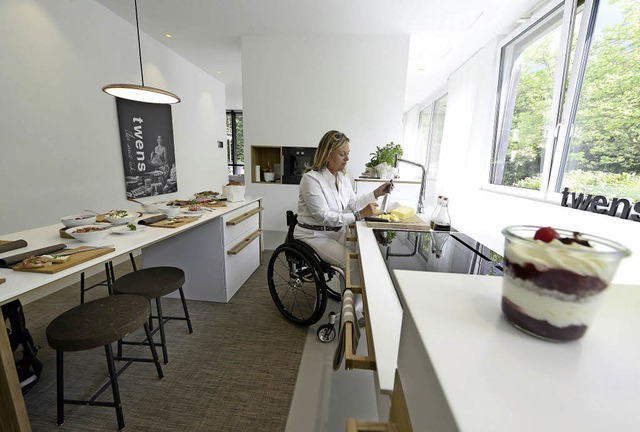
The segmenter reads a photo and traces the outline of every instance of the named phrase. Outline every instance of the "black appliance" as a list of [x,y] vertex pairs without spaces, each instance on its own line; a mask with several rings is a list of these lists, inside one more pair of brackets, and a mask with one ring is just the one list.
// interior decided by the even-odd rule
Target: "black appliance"
[[393,279],[393,270],[409,270],[452,273],[503,276],[503,257],[469,236],[452,229],[451,231],[429,231],[425,232],[397,231],[374,229],[373,231],[386,265]]
[[308,167],[312,166],[316,150],[316,148],[302,147],[282,147],[283,166],[282,179],[282,183],[287,184],[299,184],[303,174]]

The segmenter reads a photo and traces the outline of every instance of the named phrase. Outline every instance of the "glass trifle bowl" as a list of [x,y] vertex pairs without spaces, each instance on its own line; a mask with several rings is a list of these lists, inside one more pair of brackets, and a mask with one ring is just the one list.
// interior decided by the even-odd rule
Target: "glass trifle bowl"
[[518,328],[535,336],[554,341],[569,341],[581,338],[592,321],[604,292],[611,282],[621,260],[631,254],[630,250],[619,243],[595,236],[564,229],[523,225],[504,228],[502,232],[505,237],[505,268],[503,279],[502,310],[507,320]]

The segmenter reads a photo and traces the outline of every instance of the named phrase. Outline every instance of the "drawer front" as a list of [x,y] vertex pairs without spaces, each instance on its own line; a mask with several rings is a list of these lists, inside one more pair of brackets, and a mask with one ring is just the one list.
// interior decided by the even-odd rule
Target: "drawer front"
[[243,207],[223,216],[224,242],[225,246],[236,242],[241,237],[248,232],[253,232],[259,228],[259,222],[260,214],[258,213],[254,214],[248,218],[239,222],[235,222],[247,212],[258,208],[258,203],[256,202]]
[[[230,299],[258,267],[260,263],[260,252],[259,248],[260,242],[258,237],[256,237],[240,251],[234,255],[226,253],[238,244],[231,244],[225,247],[225,276],[227,301]],[[239,242],[243,242],[246,237],[242,237]]]

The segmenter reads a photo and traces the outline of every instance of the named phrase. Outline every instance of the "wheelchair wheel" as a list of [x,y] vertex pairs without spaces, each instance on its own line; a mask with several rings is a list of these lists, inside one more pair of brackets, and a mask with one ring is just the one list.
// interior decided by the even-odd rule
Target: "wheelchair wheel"
[[324,314],[327,302],[327,293],[323,273],[316,262],[303,251],[289,244],[283,244],[274,251],[269,263],[267,276],[270,294],[278,310],[289,320],[299,325],[310,325],[316,323]]
[[317,332],[317,336],[320,341],[324,343],[328,343],[334,340],[336,335],[335,328],[335,324],[325,324],[320,326]]

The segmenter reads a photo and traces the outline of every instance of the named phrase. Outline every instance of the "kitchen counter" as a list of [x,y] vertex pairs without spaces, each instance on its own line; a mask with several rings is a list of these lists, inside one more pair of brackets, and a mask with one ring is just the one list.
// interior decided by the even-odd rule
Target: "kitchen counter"
[[502,281],[499,277],[401,271],[395,271],[404,310],[398,358],[398,365],[414,430],[443,432],[452,431],[478,432],[491,431],[625,431],[636,430],[640,422],[638,406],[640,399],[640,313],[640,286],[616,285],[610,287],[594,323],[581,340],[567,343],[547,342],[528,335],[510,325],[503,317],[500,307]]

